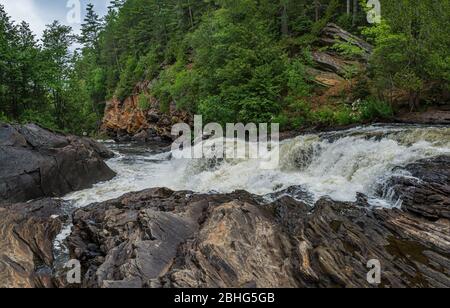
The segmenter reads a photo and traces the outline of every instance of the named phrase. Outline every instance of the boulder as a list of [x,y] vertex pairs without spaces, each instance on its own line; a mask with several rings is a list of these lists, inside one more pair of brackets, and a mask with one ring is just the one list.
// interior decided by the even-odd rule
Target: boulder
[[61,202],[50,199],[46,199],[27,203],[8,205],[0,205],[0,288],[23,288],[46,287],[54,287],[55,283],[53,277],[53,242],[56,236],[60,231],[64,219],[61,208]]
[[[82,287],[144,287],[159,288],[163,287],[196,288],[223,287],[231,288],[252,287],[264,288],[289,287],[450,287],[450,247],[449,220],[445,218],[435,221],[396,209],[373,209],[366,203],[367,198],[360,194],[356,203],[336,202],[327,198],[320,199],[313,208],[286,196],[270,203],[246,192],[239,192],[223,195],[199,195],[188,192],[176,192],[166,189],[152,189],[128,194],[118,199],[80,209],[73,215],[74,227],[69,242],[72,257],[81,260],[84,270]],[[367,278],[370,260],[378,260],[381,264],[381,284],[371,284]]]
[[108,180],[114,177],[115,173],[104,163],[104,159],[111,158],[114,154],[103,146],[90,139],[64,135],[55,133],[32,124],[22,126],[16,125],[0,124],[0,202],[22,202],[36,198],[61,196],[70,192],[87,188],[98,182]]
[[397,171],[403,171],[412,175],[407,177],[399,175],[392,176],[384,186],[389,187],[389,191],[391,198],[398,199],[403,209],[418,215],[431,219],[437,220],[443,218],[450,219],[450,156],[441,156],[433,158],[421,160],[403,167],[397,168]]

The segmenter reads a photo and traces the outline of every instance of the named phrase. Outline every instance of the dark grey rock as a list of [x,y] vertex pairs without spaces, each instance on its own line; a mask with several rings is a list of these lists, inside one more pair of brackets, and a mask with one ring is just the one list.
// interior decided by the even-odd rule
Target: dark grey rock
[[90,139],[63,135],[51,132],[33,124],[22,126],[15,126],[3,124],[0,127],[0,202],[21,202],[37,198],[61,196],[75,190],[87,188],[98,182],[108,180],[114,177],[115,173],[104,163],[104,159],[112,157],[113,153],[108,150],[103,146]]

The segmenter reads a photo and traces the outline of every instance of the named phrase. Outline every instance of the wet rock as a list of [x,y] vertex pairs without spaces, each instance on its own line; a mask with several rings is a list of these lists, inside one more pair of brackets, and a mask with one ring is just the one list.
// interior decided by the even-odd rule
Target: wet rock
[[61,208],[61,202],[49,199],[45,199],[29,203],[6,205],[0,205],[0,288],[22,288],[45,287],[54,287],[53,272],[53,241],[61,229],[63,218]]
[[389,179],[385,186],[388,187],[393,194],[393,199],[399,199],[402,205],[402,208],[417,215],[436,220],[442,218],[450,219],[450,156],[442,156],[433,158],[421,160],[401,168],[397,168],[397,172],[401,170],[407,172],[407,176],[397,175]]
[[69,192],[86,188],[100,181],[108,180],[115,176],[114,172],[107,167],[103,160],[112,157],[113,153],[91,139],[57,134],[32,124],[23,126],[13,126],[6,124],[0,124],[0,202],[21,202],[41,197],[61,196]]
[[[243,192],[221,195],[197,195],[190,192],[175,192],[165,189],[151,189],[78,210],[74,215],[74,229],[69,241],[72,256],[82,261],[84,272],[84,287],[260,287],[450,287],[450,245],[449,220],[445,218],[434,222],[401,210],[371,209],[361,194],[358,203],[343,203],[324,198],[311,207],[286,195],[269,204],[259,197]],[[380,260],[382,267],[381,284],[370,284],[367,279],[368,263],[372,259]]]

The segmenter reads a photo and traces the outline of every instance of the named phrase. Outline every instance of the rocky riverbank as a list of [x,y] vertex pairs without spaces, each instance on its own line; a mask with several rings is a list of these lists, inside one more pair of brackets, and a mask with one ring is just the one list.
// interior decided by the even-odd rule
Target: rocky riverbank
[[67,218],[62,201],[48,198],[29,202],[25,201],[45,197],[58,197],[73,191],[89,187],[98,182],[112,179],[116,174],[105,164],[104,159],[111,158],[114,154],[102,145],[90,139],[55,133],[35,125],[16,125],[0,124],[0,287],[55,287],[53,268],[54,257],[53,242]]
[[[24,197],[20,193],[0,203],[0,287],[88,287],[92,288],[137,287],[450,287],[450,160],[446,128],[367,127],[288,140],[282,150],[280,177],[251,168],[252,176],[249,181],[264,180],[272,193],[237,191],[230,193],[198,193],[156,188],[126,194],[112,201],[124,191],[133,191],[166,183],[177,187],[168,153],[164,154],[147,148],[129,149],[107,163],[119,174],[111,181],[97,185],[92,189],[74,193],[81,203],[71,203],[72,196],[64,201],[50,198],[14,203],[11,199]],[[109,150],[88,139],[55,134],[33,125],[24,127],[4,125],[1,131],[1,153],[16,153],[8,170],[19,170],[29,165],[19,165],[25,160],[18,153],[45,170],[46,163],[53,162],[55,153],[66,159],[60,172],[65,175],[82,166],[104,166],[103,157],[111,157]],[[206,177],[213,182],[215,169],[223,182],[233,183],[234,175],[249,191],[256,188],[246,182],[246,163],[228,166],[241,170],[228,175],[220,172],[222,166],[198,162],[183,169],[177,163],[176,176],[181,179],[188,176],[184,188]],[[55,250],[55,240],[72,221],[72,231],[66,241],[69,257],[79,260],[82,266],[82,284],[69,285],[60,269],[59,250]],[[368,263],[377,259],[381,265],[381,284],[371,284],[367,281]],[[333,186],[328,186],[332,180],[342,184],[338,187],[349,189],[346,198],[353,196],[355,191],[361,191],[354,202],[335,201],[343,194],[332,193]],[[374,190],[354,190],[363,173],[371,173]],[[307,183],[325,187],[320,198],[312,198],[311,188],[300,182],[303,177],[309,177]],[[374,199],[398,205],[393,208],[374,207]],[[272,188],[280,180],[298,185],[294,187]],[[209,187],[226,186],[215,182],[202,191],[210,191]],[[5,176],[1,187],[12,186]],[[84,175],[77,171],[72,174],[82,180]],[[319,167],[324,169],[325,178],[317,173]],[[378,170],[380,161],[390,166]],[[44,173],[51,178],[59,173]],[[373,150],[376,156],[375,161],[370,160]],[[39,191],[40,185],[29,188]],[[391,155],[403,158],[392,160]],[[318,167],[311,161],[317,159]]]
[[357,202],[336,202],[328,198],[321,198],[313,208],[288,196],[269,203],[244,191],[221,195],[199,195],[188,192],[176,192],[166,189],[154,189],[128,194],[118,199],[94,205],[75,211],[73,232],[69,239],[71,256],[82,261],[84,277],[82,287],[322,287],[377,287],[367,282],[367,263],[375,258],[382,264],[382,281],[379,287],[450,287],[450,222],[448,218],[450,179],[450,157],[439,157],[408,166],[404,170],[413,169],[420,181],[409,181],[404,178],[390,179],[395,191],[404,201],[402,209],[374,209],[369,206],[364,195],[360,195]]
[[105,159],[111,158],[114,154],[102,145],[90,139],[55,133],[33,124],[21,126],[0,123],[0,202],[22,202],[42,197],[58,197],[73,191],[87,188],[98,182],[112,179],[116,174],[104,163]]

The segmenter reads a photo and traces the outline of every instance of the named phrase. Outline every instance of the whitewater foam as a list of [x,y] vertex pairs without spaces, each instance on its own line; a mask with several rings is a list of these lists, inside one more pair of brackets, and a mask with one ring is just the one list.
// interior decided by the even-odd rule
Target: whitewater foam
[[293,186],[301,186],[311,194],[313,202],[324,196],[328,196],[338,201],[355,201],[357,193],[367,194],[373,205],[391,207],[398,206],[397,200],[390,200],[386,196],[379,196],[376,191],[384,181],[395,172],[394,168],[425,158],[441,155],[450,155],[450,127],[389,126],[367,126],[344,131],[306,135],[282,142],[280,149],[280,163],[277,169],[271,170],[260,169],[262,159],[199,159],[173,159],[171,153],[156,154],[144,152],[122,154],[125,150],[134,146],[112,146],[117,155],[106,163],[118,174],[113,180],[95,185],[93,188],[69,194],[65,199],[73,202],[74,206],[78,207],[119,197],[125,193],[156,187],[167,187],[174,190],[189,190],[201,193],[217,192],[226,193],[238,190],[246,190],[257,195],[266,195],[285,190]]

